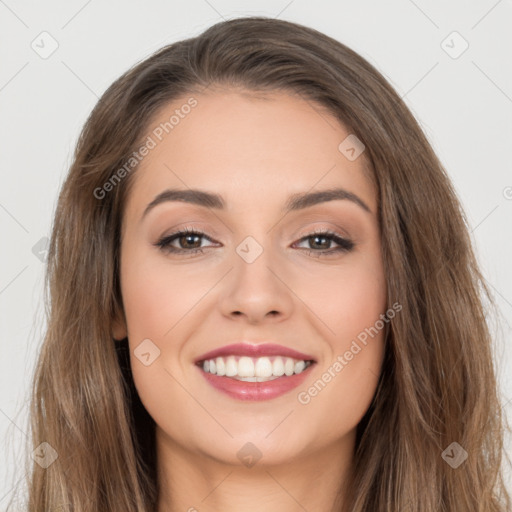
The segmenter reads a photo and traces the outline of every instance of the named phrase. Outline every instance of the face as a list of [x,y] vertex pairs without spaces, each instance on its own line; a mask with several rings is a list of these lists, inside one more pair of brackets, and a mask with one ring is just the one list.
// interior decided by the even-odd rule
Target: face
[[[377,213],[377,192],[364,171],[364,153],[357,159],[344,141],[351,133],[319,106],[282,92],[260,97],[228,90],[193,96],[197,102],[193,108],[181,108],[190,97],[173,102],[160,111],[147,135],[154,143],[136,171],[123,218],[121,252],[121,290],[126,321],[115,320],[113,334],[116,340],[128,336],[134,382],[143,404],[156,423],[159,442],[210,459],[241,465],[246,450],[270,465],[315,453],[331,453],[354,441],[355,429],[374,396],[384,352],[383,316],[387,307]],[[199,204],[176,195],[154,201],[164,190],[190,191],[194,189],[221,197],[216,200],[199,198]],[[327,190],[343,189],[336,195],[297,202],[298,196]],[[179,121],[167,133],[160,127],[180,108]]]

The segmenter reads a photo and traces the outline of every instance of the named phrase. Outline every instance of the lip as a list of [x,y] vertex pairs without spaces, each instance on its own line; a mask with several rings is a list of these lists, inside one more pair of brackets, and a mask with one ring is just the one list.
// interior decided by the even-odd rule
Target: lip
[[257,357],[272,356],[283,356],[306,361],[310,360],[316,363],[316,359],[312,356],[278,344],[269,343],[251,344],[253,343],[241,342],[227,345],[206,353],[195,359],[194,363],[196,364],[205,360],[220,357],[232,355],[241,356]]
[[313,363],[299,374],[295,374],[291,376],[285,376],[265,382],[250,382],[240,381],[229,377],[219,376],[209,373],[204,372],[199,365],[196,366],[208,383],[217,390],[235,399],[243,401],[261,401],[276,398],[289,392],[300,385],[309,375],[311,370],[317,363]]
[[[268,343],[255,344],[248,342],[242,342],[226,345],[206,353],[195,359],[194,363],[207,382],[215,389],[235,399],[245,401],[256,401],[269,400],[282,395],[299,386],[308,376],[311,370],[315,365],[316,359],[312,356],[278,344]],[[230,355],[254,357],[275,356],[287,357],[299,360],[312,361],[312,364],[300,373],[289,376],[284,376],[265,382],[248,382],[204,372],[200,364],[202,361]]]

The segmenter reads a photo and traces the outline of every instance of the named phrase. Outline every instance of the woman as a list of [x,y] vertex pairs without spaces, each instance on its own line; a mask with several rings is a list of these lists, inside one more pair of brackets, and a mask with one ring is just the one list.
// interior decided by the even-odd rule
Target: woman
[[165,47],[124,74],[103,95],[83,128],[73,163],[59,197],[49,253],[47,276],[51,302],[47,330],[34,381],[32,412],[34,463],[29,484],[29,510],[132,511],[297,510],[322,511],[510,511],[510,502],[501,477],[503,427],[491,352],[491,341],[479,290],[487,291],[474,258],[464,216],[452,185],[413,116],[390,85],[371,65],[344,45],[314,30],[288,22],[257,17],[236,19],[215,25],[197,37]]

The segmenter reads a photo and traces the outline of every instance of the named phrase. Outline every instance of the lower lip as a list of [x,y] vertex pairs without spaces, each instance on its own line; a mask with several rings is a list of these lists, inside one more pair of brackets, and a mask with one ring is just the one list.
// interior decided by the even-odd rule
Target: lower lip
[[269,400],[275,398],[284,394],[299,386],[308,375],[311,369],[315,365],[313,363],[301,373],[290,376],[284,376],[265,382],[250,382],[242,381],[227,377],[219,376],[205,372],[198,366],[199,370],[210,385],[233,398],[244,401],[256,401]]

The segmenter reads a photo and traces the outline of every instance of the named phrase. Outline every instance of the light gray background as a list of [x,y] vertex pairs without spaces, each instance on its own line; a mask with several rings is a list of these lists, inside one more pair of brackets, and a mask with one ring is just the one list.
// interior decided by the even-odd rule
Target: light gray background
[[[400,0],[348,2],[291,0],[236,2],[232,0],[150,1],[127,1],[73,0],[68,2],[0,0],[0,136],[2,148],[0,155],[1,184],[0,193],[1,253],[0,268],[0,430],[1,436],[0,463],[0,510],[4,510],[17,480],[24,475],[19,461],[27,434],[28,385],[44,329],[42,292],[43,262],[31,249],[44,237],[48,236],[58,191],[66,172],[81,125],[97,100],[111,82],[132,65],[167,43],[196,35],[216,21],[251,14],[273,16],[311,26],[347,44],[375,65],[390,81],[416,115],[453,181],[467,214],[478,257],[502,313],[500,325],[496,327],[496,353],[504,409],[512,422],[512,326],[512,227],[512,56],[512,4],[511,0],[451,1]],[[51,48],[52,37],[58,44],[57,50],[44,60],[30,45],[42,52]],[[470,46],[458,58],[464,42],[451,32],[456,31]],[[52,36],[39,36],[45,30]]]

